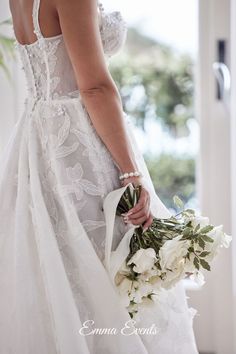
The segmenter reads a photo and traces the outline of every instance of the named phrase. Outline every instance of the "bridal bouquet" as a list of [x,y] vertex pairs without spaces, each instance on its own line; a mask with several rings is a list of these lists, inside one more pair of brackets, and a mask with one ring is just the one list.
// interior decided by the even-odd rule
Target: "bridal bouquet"
[[[175,196],[175,204],[182,209],[179,213],[166,219],[154,218],[152,225],[144,232],[141,226],[135,228],[129,244],[130,251],[125,261],[120,268],[115,277],[115,283],[124,305],[128,310],[132,319],[138,312],[139,306],[154,301],[158,300],[158,294],[165,289],[170,289],[178,282],[188,275],[199,283],[204,284],[204,278],[202,272],[203,268],[210,272],[210,263],[222,247],[228,248],[231,241],[231,236],[226,235],[223,230],[223,226],[219,226],[215,227],[209,223],[208,217],[197,216],[194,210],[190,209],[184,209],[181,200]],[[129,211],[137,202],[139,198],[141,187],[132,188],[128,187],[125,191],[121,198],[117,208],[117,214],[122,215]]]

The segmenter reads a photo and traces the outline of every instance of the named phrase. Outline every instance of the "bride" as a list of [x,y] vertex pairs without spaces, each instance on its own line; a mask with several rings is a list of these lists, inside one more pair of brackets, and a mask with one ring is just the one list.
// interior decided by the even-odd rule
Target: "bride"
[[108,70],[108,59],[123,46],[127,30],[125,22],[118,11],[109,13],[95,0],[10,0],[10,5],[17,45],[23,64],[28,86],[28,96],[23,114],[13,129],[11,137],[1,158],[0,187],[0,354],[114,354],[118,353],[153,354],[193,354],[197,352],[192,326],[194,310],[188,308],[182,284],[165,293],[152,308],[144,308],[140,315],[140,322],[133,327],[127,310],[123,307],[104,266],[106,223],[103,208],[103,200],[109,192],[130,183],[143,185],[140,199],[129,217],[116,217],[113,239],[113,250],[117,246],[130,225],[143,225],[144,230],[151,224],[153,215],[165,217],[170,214],[156,195],[145,164],[134,139],[129,118],[123,111],[120,96]]

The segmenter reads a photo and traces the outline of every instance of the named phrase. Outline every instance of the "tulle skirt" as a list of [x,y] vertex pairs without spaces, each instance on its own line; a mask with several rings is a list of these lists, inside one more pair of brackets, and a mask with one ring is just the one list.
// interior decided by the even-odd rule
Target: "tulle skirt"
[[[109,192],[120,187],[118,175],[119,171],[109,152],[98,136],[80,97],[62,98],[48,102],[28,100],[24,113],[15,126],[9,141],[1,157],[0,188],[0,347],[0,354],[117,354],[122,352],[140,354],[193,354],[197,353],[192,327],[192,322],[194,311],[187,306],[185,293],[181,283],[166,293],[154,307],[143,309],[140,315],[140,321],[136,326],[137,331],[133,329],[127,309],[123,307],[104,266],[105,231],[106,227],[103,208],[103,200]],[[128,134],[133,146],[139,168],[144,176],[144,182],[151,194],[151,208],[154,215],[166,217],[170,214],[155,193],[147,168],[133,136],[131,123],[124,112]],[[112,248],[115,249],[127,229],[120,217],[116,217]],[[137,328],[146,328],[146,333],[142,333]],[[154,325],[158,330],[152,331]]]

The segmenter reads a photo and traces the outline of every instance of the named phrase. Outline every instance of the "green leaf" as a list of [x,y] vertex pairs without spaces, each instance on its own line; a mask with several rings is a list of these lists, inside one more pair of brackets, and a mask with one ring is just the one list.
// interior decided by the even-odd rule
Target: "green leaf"
[[198,256],[201,257],[205,257],[211,253],[209,252],[205,251],[203,252]]
[[190,227],[186,227],[183,232],[183,236],[185,237],[190,236],[192,229]]
[[196,257],[195,257],[193,262],[195,267],[199,270],[200,266],[199,268],[199,259]]
[[189,261],[190,259],[190,253],[187,253],[186,257]]
[[204,234],[205,234],[213,230],[214,227],[212,225],[208,225],[206,226],[201,229],[201,233]]
[[197,240],[199,245],[202,249],[205,249],[205,243],[203,239],[201,238],[203,237],[200,238]]
[[210,237],[206,235],[202,235],[201,237],[204,241],[212,243],[215,241]]
[[181,209],[185,206],[184,205],[181,199],[176,195],[173,197],[174,204],[179,208]]
[[203,259],[200,259],[200,263],[203,268],[209,271],[211,270],[209,263]]
[[200,229],[200,224],[197,224],[197,225],[194,230],[194,233],[197,233]]

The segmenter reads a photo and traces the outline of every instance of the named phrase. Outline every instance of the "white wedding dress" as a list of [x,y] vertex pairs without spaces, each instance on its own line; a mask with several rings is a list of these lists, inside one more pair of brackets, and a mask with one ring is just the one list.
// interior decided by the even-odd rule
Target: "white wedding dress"
[[[32,44],[24,45],[17,43],[27,80],[29,92],[23,116],[17,122],[0,161],[0,301],[0,354],[117,354],[121,353],[150,354],[196,354],[197,350],[192,328],[193,310],[188,308],[184,291],[181,283],[169,292],[152,308],[143,310],[138,327],[148,328],[154,323],[160,328],[157,335],[143,334],[124,335],[119,332],[130,319],[128,312],[122,305],[104,266],[104,255],[106,228],[103,206],[104,197],[111,191],[120,187],[118,169],[109,152],[96,133],[79,93],[75,78],[62,35],[46,38],[41,35],[38,18],[40,0],[33,0],[33,20],[37,41]],[[126,36],[126,25],[119,12],[100,12],[100,29],[105,55],[107,59],[121,48]],[[139,167],[144,176],[144,181],[151,194],[151,207],[155,216],[168,216],[169,212],[156,195],[145,164],[134,139],[128,116],[124,113],[128,134],[132,142]],[[118,328],[116,335],[100,334],[81,335],[79,331],[86,320],[94,320],[93,328]],[[127,229],[121,218],[116,217],[113,249],[117,246]]]

